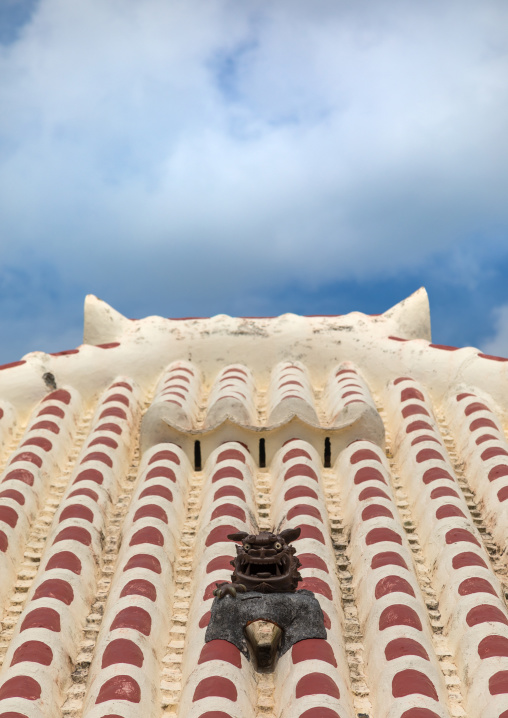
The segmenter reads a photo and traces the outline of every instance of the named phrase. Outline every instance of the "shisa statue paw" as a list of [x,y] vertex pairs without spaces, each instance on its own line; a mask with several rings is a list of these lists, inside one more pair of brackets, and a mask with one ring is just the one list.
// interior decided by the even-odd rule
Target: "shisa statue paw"
[[213,595],[220,599],[229,594],[235,599],[237,592],[246,592],[246,588],[243,584],[239,583],[228,583],[226,582],[221,584],[218,583],[216,584],[217,588],[213,591]]

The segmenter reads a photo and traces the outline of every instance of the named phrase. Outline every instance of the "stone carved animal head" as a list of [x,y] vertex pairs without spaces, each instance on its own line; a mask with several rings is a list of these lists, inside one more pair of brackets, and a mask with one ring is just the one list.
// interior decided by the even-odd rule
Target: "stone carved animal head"
[[295,555],[296,549],[288,544],[300,536],[301,528],[283,530],[278,534],[270,532],[262,532],[256,535],[240,532],[228,535],[228,538],[234,541],[241,541],[241,545],[237,545],[237,556],[231,563],[234,568],[232,579],[232,585],[243,585],[247,591],[256,591],[264,593],[281,592],[294,592],[302,578],[298,571],[301,564]]

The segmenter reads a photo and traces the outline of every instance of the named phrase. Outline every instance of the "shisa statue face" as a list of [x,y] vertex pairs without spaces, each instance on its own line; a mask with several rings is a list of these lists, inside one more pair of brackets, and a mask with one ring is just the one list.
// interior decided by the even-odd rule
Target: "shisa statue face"
[[241,545],[237,546],[237,556],[231,563],[235,569],[232,575],[232,585],[243,585],[247,591],[256,591],[264,593],[281,592],[294,592],[301,577],[297,570],[301,564],[295,555],[296,549],[288,544],[299,536],[300,528],[283,530],[280,534],[269,532],[262,532],[256,535],[251,535],[244,532],[229,535],[228,538],[235,541],[241,541]]

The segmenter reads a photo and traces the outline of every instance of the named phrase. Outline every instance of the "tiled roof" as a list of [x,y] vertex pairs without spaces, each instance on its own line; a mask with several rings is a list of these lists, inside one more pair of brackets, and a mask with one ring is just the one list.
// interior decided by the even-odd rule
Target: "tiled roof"
[[[508,718],[508,632],[506,542],[508,526],[508,446],[505,435],[508,389],[507,360],[464,349],[431,344],[427,296],[422,289],[384,314],[311,317],[164,319],[129,320],[92,296],[86,299],[84,345],[51,355],[34,352],[0,370],[0,601],[2,617],[0,640],[0,718],[124,718],[165,716],[183,718]],[[313,592],[322,609],[327,638],[298,639],[269,672],[261,672],[232,642],[205,639],[216,583],[230,580],[236,547],[227,534],[296,528],[302,529],[294,544],[301,564],[299,589]],[[270,646],[271,631],[267,623],[251,627]]]

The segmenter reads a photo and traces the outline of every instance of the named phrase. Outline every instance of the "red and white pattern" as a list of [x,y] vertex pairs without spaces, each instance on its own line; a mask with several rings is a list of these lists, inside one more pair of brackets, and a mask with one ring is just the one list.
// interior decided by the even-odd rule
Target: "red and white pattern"
[[298,642],[279,660],[274,678],[278,705],[283,706],[282,718],[351,718],[354,714],[350,698],[350,688],[347,681],[348,671],[343,642],[343,618],[340,606],[340,593],[335,567],[335,558],[330,536],[326,506],[321,483],[321,463],[318,454],[308,442],[293,440],[286,443],[274,458],[270,469],[274,480],[272,515],[273,524],[280,529],[301,527],[300,537],[293,543],[302,566],[300,570],[303,580],[298,585],[298,590],[306,589],[314,593],[323,610],[328,639],[310,639]]
[[199,408],[201,385],[201,374],[198,368],[190,362],[184,361],[175,361],[167,367],[157,385],[154,399],[151,406],[152,413],[155,405],[162,404],[165,408],[164,416],[170,419],[173,424],[183,430],[188,430],[194,428],[196,416]]
[[144,456],[139,470],[137,486],[122,532],[122,546],[91,668],[89,687],[84,714],[88,718],[101,718],[106,715],[117,715],[127,718],[138,716],[157,716],[160,712],[160,666],[167,640],[174,587],[173,566],[183,517],[185,513],[185,495],[191,467],[184,453],[176,445],[167,443],[152,447]]
[[236,554],[235,545],[226,535],[240,531],[257,532],[255,521],[254,475],[255,465],[247,450],[237,442],[228,442],[214,451],[209,458],[205,470],[205,482],[202,493],[203,498],[195,551],[196,561],[194,573],[193,594],[184,660],[184,688],[178,714],[181,718],[252,718],[255,714],[256,692],[252,666],[238,649],[227,641],[217,640],[204,644],[216,582],[230,581],[232,570],[230,562]]
[[343,513],[346,525],[350,531],[350,554],[360,622],[364,633],[365,661],[368,682],[372,688],[371,698],[377,718],[444,718],[449,716],[441,671],[433,649],[426,609],[415,573],[410,549],[393,498],[389,468],[383,452],[373,442],[357,441],[350,445],[341,455],[335,467],[343,496]]
[[[40,568],[30,590],[27,603],[20,617],[8,649],[0,678],[0,716],[15,716],[19,718],[47,717],[56,715],[62,702],[64,689],[70,678],[71,666],[77,652],[83,624],[94,598],[99,570],[106,511],[110,502],[116,500],[119,479],[127,470],[137,422],[138,407],[137,390],[131,381],[122,378],[114,382],[102,396],[93,419],[91,432],[79,456],[67,490],[62,500],[49,533]],[[38,416],[46,409],[53,410],[42,414],[44,422],[64,421],[62,402],[66,407],[71,404],[71,392],[59,389],[44,402]],[[26,433],[42,430],[32,421]],[[64,425],[61,433],[68,432],[68,427]]]
[[460,457],[465,462],[469,483],[484,508],[488,525],[497,543],[505,547],[508,533],[508,446],[501,422],[493,409],[491,400],[480,396],[472,391],[462,391],[451,395],[446,407],[448,415],[454,428]]
[[359,373],[355,365],[350,362],[343,362],[332,370],[325,388],[324,393],[325,411],[330,425],[334,424],[342,412],[346,411],[348,406],[352,406],[360,404],[367,405],[377,410],[367,385]]
[[418,532],[424,555],[431,570],[431,577],[438,596],[444,631],[448,638],[466,691],[465,699],[470,718],[496,718],[508,716],[508,616],[500,583],[491,568],[489,559],[457,481],[433,414],[432,407],[422,386],[408,377],[395,381],[389,388],[389,404],[396,433],[397,458],[418,525]]
[[0,478],[0,609],[3,609],[7,597],[12,590],[18,566],[22,558],[30,527],[44,501],[51,477],[55,472],[61,470],[71,450],[78,413],[81,409],[81,398],[75,390],[68,388],[62,388],[47,395],[35,408],[19,445],[10,458]]
[[251,426],[257,424],[257,416],[255,399],[256,389],[253,376],[249,368],[242,364],[228,365],[221,371],[216,378],[209,396],[207,415],[205,421],[205,428],[211,428],[220,424],[228,417],[237,423]]
[[273,367],[268,394],[268,424],[279,424],[285,421],[292,415],[296,415],[304,421],[315,425],[319,423],[316,411],[313,390],[307,368],[301,362],[282,362]]

